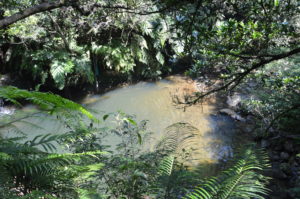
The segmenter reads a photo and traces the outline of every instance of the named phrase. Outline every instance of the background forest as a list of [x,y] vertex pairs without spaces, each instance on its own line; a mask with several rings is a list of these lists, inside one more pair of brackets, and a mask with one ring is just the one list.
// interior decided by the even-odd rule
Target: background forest
[[[300,35],[300,2],[296,0],[225,0],[89,0],[1,0],[0,6],[0,111],[7,106],[20,107],[25,104],[34,104],[40,108],[38,113],[0,114],[0,198],[90,198],[124,199],[177,198],[233,198],[300,198],[300,55],[299,39]],[[179,98],[174,97],[174,103],[186,107],[202,102],[212,96],[234,97],[237,92],[242,99],[234,108],[238,114],[248,119],[244,122],[252,128],[246,131],[252,142],[248,145],[240,148],[226,164],[219,165],[220,173],[216,176],[203,178],[203,171],[189,169],[183,165],[187,151],[178,151],[176,141],[170,139],[160,144],[155,151],[146,153],[141,146],[147,139],[146,121],[137,122],[134,116],[119,112],[98,118],[92,111],[72,101],[88,93],[101,93],[124,82],[133,83],[142,80],[156,80],[178,72],[205,84],[208,89]],[[10,129],[18,130],[17,122],[30,116],[51,118],[61,122],[68,131],[63,134],[42,134],[30,139],[24,134],[8,137],[3,134]],[[103,140],[109,133],[121,137],[117,150],[112,150]],[[113,127],[99,127],[95,124],[103,123],[110,118],[115,118],[117,125]],[[180,129],[187,124],[177,124]],[[241,120],[235,114],[234,119]],[[67,152],[61,153],[61,148]]]

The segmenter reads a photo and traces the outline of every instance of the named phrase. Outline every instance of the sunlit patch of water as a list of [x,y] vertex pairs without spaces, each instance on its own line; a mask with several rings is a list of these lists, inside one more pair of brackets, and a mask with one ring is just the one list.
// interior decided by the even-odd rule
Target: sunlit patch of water
[[[155,150],[159,142],[168,135],[172,137],[172,133],[165,129],[176,123],[186,123],[198,130],[193,131],[193,133],[189,132],[191,136],[186,139],[184,137],[184,128],[180,129],[173,128],[173,136],[178,136],[177,141],[181,151],[185,147],[185,152],[189,151],[189,160],[185,162],[189,166],[195,167],[201,164],[208,164],[217,163],[220,159],[225,160],[232,156],[231,140],[234,133],[234,129],[233,122],[225,116],[214,116],[217,112],[217,106],[213,103],[205,103],[191,106],[184,109],[178,106],[172,102],[172,96],[177,95],[181,96],[191,94],[197,90],[194,80],[179,76],[172,76],[164,80],[157,82],[141,82],[137,84],[117,89],[109,92],[101,96],[91,96],[82,101],[87,104],[89,108],[107,113],[121,111],[131,115],[135,115],[138,121],[145,119],[149,120],[147,127],[149,131],[153,132],[152,139],[149,139],[145,148],[151,150]],[[107,143],[115,144],[118,142],[115,136],[107,137]]]
[[[171,138],[176,138],[177,148],[177,152],[183,151],[189,155],[185,161],[187,166],[196,168],[201,165],[211,165],[228,159],[233,155],[232,144],[232,138],[234,135],[234,127],[233,122],[226,117],[217,115],[217,111],[218,99],[206,103],[194,105],[183,109],[172,102],[172,96],[177,95],[181,97],[185,95],[191,94],[197,90],[196,84],[193,80],[179,76],[172,76],[166,79],[156,82],[144,82],[119,88],[101,95],[94,95],[86,97],[82,102],[85,106],[94,111],[99,118],[108,113],[116,112],[120,110],[127,114],[136,116],[137,121],[148,120],[147,126],[149,131],[154,133],[146,139],[144,149],[152,151],[156,149],[160,141],[168,136]],[[27,118],[22,122],[15,124],[18,129],[27,134],[29,140],[40,134],[50,133],[54,134],[66,132],[66,128],[52,117],[41,113],[37,113],[31,118]],[[110,145],[116,145],[120,141],[117,135],[111,135],[105,138],[105,144]],[[24,114],[36,111],[35,107],[27,106],[22,110]],[[176,128],[175,123],[188,124],[189,128]],[[38,129],[27,124],[32,123],[42,127]],[[109,121],[100,125],[108,125]],[[11,130],[10,136],[15,135]]]

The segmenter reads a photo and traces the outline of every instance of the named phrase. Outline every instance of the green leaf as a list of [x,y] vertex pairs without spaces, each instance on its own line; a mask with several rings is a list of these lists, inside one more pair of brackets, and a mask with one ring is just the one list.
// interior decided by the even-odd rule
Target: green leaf
[[109,116],[108,114],[107,114],[103,116],[103,120],[105,121]]
[[140,133],[138,131],[137,133],[138,139],[138,143],[141,144],[142,144],[142,137]]
[[85,115],[89,118],[95,121],[99,121],[93,116],[93,114],[80,105],[70,100],[60,97],[60,96],[48,93],[36,92],[32,92],[16,88],[17,87],[8,86],[6,87],[1,87],[0,90],[0,97],[8,101],[10,101],[16,104],[21,105],[19,101],[20,99],[28,101],[39,106],[41,109],[46,110],[49,112],[53,111],[58,112],[64,110],[72,111],[75,112],[79,112]]
[[136,120],[135,122],[133,119],[129,118],[125,118],[125,120],[132,124],[132,125],[137,126]]
[[164,55],[163,57],[162,53],[158,52],[156,55],[156,58],[158,62],[162,65],[164,64]]
[[145,37],[139,37],[139,43],[142,48],[148,49],[147,41],[143,38]]

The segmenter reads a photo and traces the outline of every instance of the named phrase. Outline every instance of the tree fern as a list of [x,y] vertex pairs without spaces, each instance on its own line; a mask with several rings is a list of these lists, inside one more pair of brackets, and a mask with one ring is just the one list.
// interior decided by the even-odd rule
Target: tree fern
[[184,197],[186,199],[221,199],[238,198],[249,199],[254,198],[263,199],[268,192],[266,185],[269,179],[260,173],[265,169],[269,167],[267,156],[264,152],[260,150],[249,148],[242,155],[238,157],[237,161],[232,167],[225,171],[218,177],[213,177],[204,181],[204,182]]
[[180,153],[184,149],[189,148],[194,144],[196,144],[194,138],[200,135],[199,130],[188,123],[178,122],[167,127],[165,130],[162,138],[157,145],[157,148],[172,153]]

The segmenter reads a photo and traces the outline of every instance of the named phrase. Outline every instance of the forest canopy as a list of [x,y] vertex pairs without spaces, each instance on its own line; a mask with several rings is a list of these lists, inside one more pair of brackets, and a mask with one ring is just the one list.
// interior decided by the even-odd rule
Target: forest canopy
[[[300,150],[299,146],[300,90],[300,2],[296,0],[144,0],[1,0],[0,5],[0,105],[20,105],[29,102],[40,106],[41,112],[55,116],[70,130],[66,135],[41,135],[27,142],[22,138],[0,138],[0,197],[9,198],[15,197],[72,198],[207,198],[264,198],[271,191],[266,187],[270,180],[261,171],[270,168],[269,157],[273,168],[288,187],[282,188],[288,197],[300,197],[299,181]],[[157,80],[174,73],[184,74],[206,85],[209,89],[196,92],[181,99],[175,97],[174,102],[185,107],[200,103],[208,97],[219,94],[229,97],[237,93],[245,97],[235,110],[243,116],[250,118],[255,125],[250,132],[255,142],[262,142],[268,153],[251,147],[244,149],[235,157],[220,176],[203,180],[197,174],[186,169],[178,160],[172,152],[162,149],[152,153],[142,154],[139,148],[133,148],[143,142],[145,125],[137,123],[134,117],[121,113],[117,114],[119,127],[111,131],[121,137],[123,141],[120,152],[109,155],[103,152],[107,149],[98,136],[107,130],[95,128],[93,124],[111,117],[107,115],[100,119],[80,105],[60,97],[75,98],[76,94],[100,92],[124,82],[137,82],[141,80]],[[53,142],[68,147],[70,153],[59,154]],[[16,119],[10,118],[8,122],[0,123],[0,130],[7,126],[13,126]],[[105,186],[94,185],[99,181],[104,182]],[[84,124],[85,120],[89,121],[90,125]],[[273,191],[278,188],[270,186]]]
[[[299,33],[298,14],[299,6],[297,1],[279,1],[275,0],[259,1],[171,1],[79,1],[24,1],[20,3],[16,1],[1,1],[1,15],[0,26],[2,33],[1,67],[3,72],[17,71],[26,73],[36,80],[34,85],[42,85],[47,83],[60,89],[70,85],[96,82],[102,80],[101,76],[110,70],[125,74],[129,78],[138,77],[154,78],[169,72],[172,61],[188,56],[193,67],[192,71],[196,71],[208,62],[211,67],[226,68],[228,74],[224,74],[227,80],[222,89],[233,87],[244,79],[251,72],[271,62],[291,56],[299,52],[297,40]],[[34,56],[34,60],[27,58]]]

